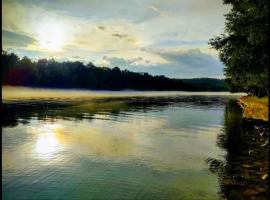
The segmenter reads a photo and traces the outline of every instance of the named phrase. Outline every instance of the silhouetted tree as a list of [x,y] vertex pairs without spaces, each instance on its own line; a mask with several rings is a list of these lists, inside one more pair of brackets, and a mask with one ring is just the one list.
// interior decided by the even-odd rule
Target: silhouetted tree
[[189,80],[173,79],[163,76],[154,76],[143,72],[137,73],[126,70],[121,71],[118,67],[111,68],[103,67],[96,67],[92,62],[85,65],[81,62],[77,61],[73,62],[68,61],[64,62],[59,62],[53,59],[41,59],[36,62],[31,61],[28,57],[24,57],[21,59],[13,53],[9,54],[5,52],[2,52],[2,85],[9,85],[33,86],[37,87],[60,88],[72,88],[95,89],[118,90],[126,89],[145,90],[177,90],[200,91],[222,91],[227,90],[224,80],[212,79],[195,79]]

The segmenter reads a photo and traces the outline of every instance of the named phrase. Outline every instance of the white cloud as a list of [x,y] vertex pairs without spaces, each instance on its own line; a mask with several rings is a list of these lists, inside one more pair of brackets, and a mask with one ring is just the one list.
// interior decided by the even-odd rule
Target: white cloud
[[[3,0],[3,29],[32,38],[32,42],[24,47],[17,48],[17,52],[25,53],[29,56],[37,55],[50,56],[74,59],[75,55],[86,61],[90,61],[104,65],[107,65],[113,62],[123,62],[143,71],[153,69],[156,74],[159,68],[161,73],[169,74],[174,73],[165,70],[172,68],[177,71],[179,67],[167,67],[170,65],[175,65],[177,59],[182,59],[181,66],[185,65],[183,55],[193,60],[193,68],[195,63],[211,62],[211,65],[215,63],[220,67],[220,63],[217,59],[217,52],[207,46],[207,41],[212,37],[222,32],[224,24],[224,13],[228,12],[228,7],[222,6],[222,0],[151,0],[147,1],[141,0],[132,1],[120,0],[110,0],[106,1],[92,0],[91,1],[85,0],[76,1],[66,0],[53,1],[17,0],[9,1]],[[215,57],[213,62],[209,60],[203,60],[206,56],[197,56],[189,57],[192,53],[184,54],[179,53],[192,50],[193,49],[200,49],[201,54],[210,54]],[[3,48],[9,48],[9,44],[5,43]],[[54,39],[58,35],[58,40]],[[31,51],[31,55],[26,53]],[[172,52],[177,52],[174,56]],[[136,60],[138,57],[143,59]]]

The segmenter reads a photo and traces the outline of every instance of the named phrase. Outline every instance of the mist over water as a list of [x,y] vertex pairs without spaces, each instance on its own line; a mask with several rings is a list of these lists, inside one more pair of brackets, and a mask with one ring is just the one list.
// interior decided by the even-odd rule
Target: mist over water
[[[209,171],[209,166],[206,160],[210,158],[226,161],[227,150],[217,144],[217,137],[225,132],[227,124],[223,122],[228,114],[225,110],[229,103],[234,102],[237,96],[242,94],[214,93],[160,92],[148,92],[124,91],[120,92],[35,89],[6,87],[3,91],[3,113],[5,117],[2,126],[2,167],[3,195],[4,199],[78,199],[219,199],[220,186],[218,177]],[[241,116],[238,110],[235,114]]]
[[89,99],[93,98],[116,97],[127,97],[150,96],[148,97],[157,96],[174,96],[179,95],[183,96],[186,95],[190,96],[190,95],[225,96],[241,96],[246,94],[244,93],[240,93],[218,92],[197,92],[175,91],[145,91],[127,90],[117,91],[95,90],[84,90],[72,89],[68,90],[64,89],[57,89],[35,88],[23,87],[3,86],[2,89],[2,98],[4,101],[13,100],[36,100],[34,99],[41,100],[47,100],[51,99],[68,101],[70,99],[76,100],[77,99],[83,99],[87,98]]

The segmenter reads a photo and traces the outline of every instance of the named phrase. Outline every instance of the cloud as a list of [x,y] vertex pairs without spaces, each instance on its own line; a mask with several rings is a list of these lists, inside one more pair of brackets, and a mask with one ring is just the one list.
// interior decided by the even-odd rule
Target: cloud
[[[218,52],[209,49],[207,42],[213,36],[223,32],[224,22],[224,15],[229,9],[223,5],[221,0],[147,0],[129,1],[123,0],[108,0],[104,1],[96,0],[80,0],[76,1],[70,0],[47,1],[25,0],[3,0],[3,39],[3,48],[11,47],[22,54],[35,57],[41,55],[49,57],[53,56],[64,59],[75,59],[75,55],[86,62],[90,61],[104,65],[114,65],[132,70],[153,72],[155,74],[164,74],[171,77],[196,76],[207,76],[207,71],[210,76],[222,76],[222,64],[214,57]],[[41,48],[40,44],[46,42],[47,46],[54,42],[55,34],[59,32],[59,52],[54,52]],[[193,49],[200,49],[199,52]]]
[[105,30],[107,28],[103,26],[99,26],[97,27],[101,30]]
[[156,52],[165,59],[169,61],[169,64],[159,65],[155,68],[156,67],[147,68],[149,73],[158,74],[164,74],[170,77],[194,78],[195,77],[223,77],[223,69],[224,67],[222,63],[211,55],[202,52],[198,49],[191,49],[193,50],[183,51],[161,52]]
[[[118,57],[103,57],[106,62],[108,66],[117,66],[123,69],[127,69],[133,71],[142,72],[147,72],[156,75],[165,75],[169,77],[176,78],[184,78],[207,77],[223,77],[223,66],[221,62],[210,55],[202,52],[198,49],[194,49],[186,51],[175,51],[155,52],[168,62],[167,63],[159,64],[154,64],[149,60],[140,57],[132,59],[126,59]],[[153,50],[144,50],[149,51],[153,53]]]
[[111,57],[105,56],[102,59],[107,62],[108,67],[112,67],[117,66],[123,68],[121,69],[126,69],[133,65],[137,65],[137,62],[141,61],[144,59],[141,57],[139,57],[131,59],[127,59],[115,57]]
[[163,11],[155,6],[150,6],[149,8],[157,13],[161,16],[164,17],[164,16],[168,16],[168,14]]
[[121,34],[115,33],[111,35],[118,38],[125,38],[129,36],[126,34]]
[[154,47],[177,47],[192,46],[194,49],[194,46],[207,45],[208,43],[208,41],[206,40],[190,40],[192,41],[187,40],[183,40],[175,38],[173,38],[172,36],[168,39],[164,39],[155,44],[151,45],[152,49]]
[[35,39],[26,35],[13,32],[12,31],[2,30],[2,34],[3,44],[4,47],[26,47],[30,44],[34,43],[35,41]]
[[173,63],[181,64],[181,66],[185,66],[189,67],[190,66],[194,69],[198,68],[202,68],[205,66],[213,66],[217,64],[216,60],[210,55],[206,54],[202,52],[198,49],[194,49],[186,51],[182,51],[162,52],[156,52],[164,58],[170,61]]
[[14,53],[20,57],[21,58],[25,56],[29,57],[34,60],[37,60],[41,58],[51,58],[51,56],[49,56],[43,52],[37,51],[27,50],[22,48],[12,47],[7,47],[9,48],[5,48],[5,51],[12,53]]

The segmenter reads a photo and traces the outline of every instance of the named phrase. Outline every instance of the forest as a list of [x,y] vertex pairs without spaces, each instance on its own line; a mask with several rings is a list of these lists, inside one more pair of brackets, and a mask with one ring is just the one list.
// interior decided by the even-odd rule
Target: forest
[[122,90],[126,89],[139,90],[153,90],[160,91],[164,90],[171,91],[228,91],[228,87],[224,79],[201,78],[191,79],[177,79],[169,78],[163,75],[155,76],[142,72],[134,72],[126,70],[120,70],[118,66],[113,68],[105,67],[99,67],[90,62],[87,64],[77,61],[71,61],[59,62],[53,59],[41,59],[37,61],[33,61],[27,57],[20,58],[15,54],[2,51],[2,85],[4,85],[38,87],[49,88],[75,88],[82,89],[105,90]]

